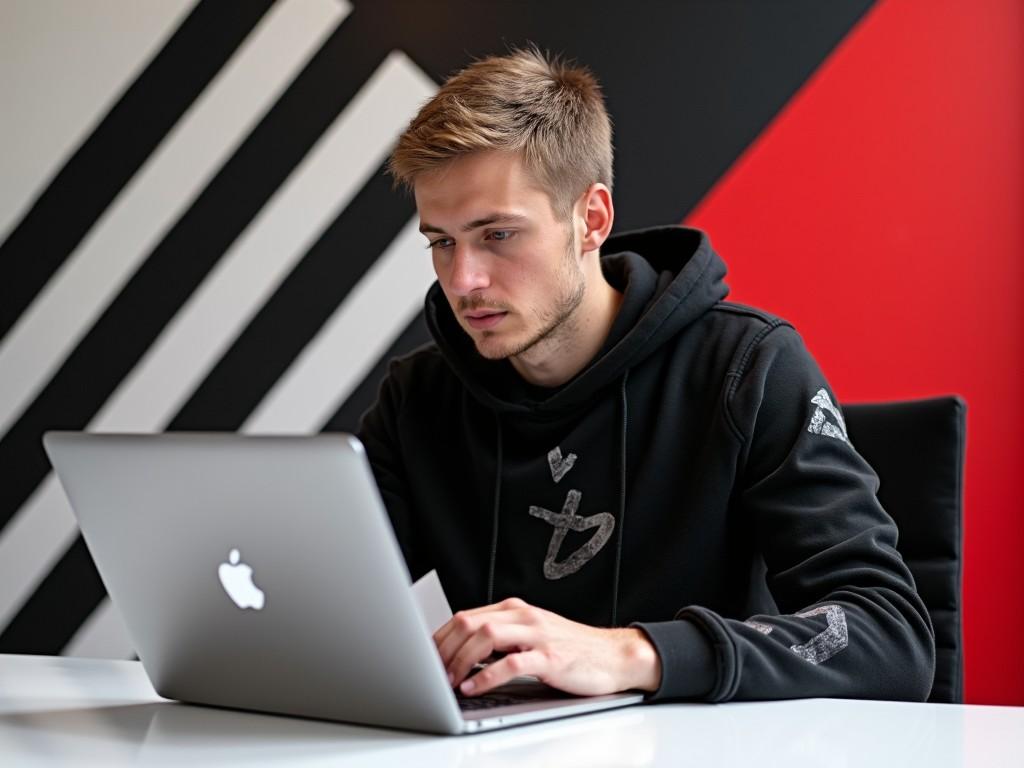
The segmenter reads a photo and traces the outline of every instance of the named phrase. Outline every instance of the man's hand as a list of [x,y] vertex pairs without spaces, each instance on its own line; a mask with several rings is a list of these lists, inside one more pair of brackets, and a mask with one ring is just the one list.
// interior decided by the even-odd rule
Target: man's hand
[[[464,694],[479,695],[520,675],[530,675],[553,687],[578,695],[598,695],[633,689],[653,691],[660,685],[661,667],[657,652],[641,630],[634,628],[598,628],[571,621],[554,613],[530,605],[518,598],[509,598],[499,603],[457,613],[433,635],[453,687],[458,685]],[[496,654],[507,654],[467,680],[476,664]]]

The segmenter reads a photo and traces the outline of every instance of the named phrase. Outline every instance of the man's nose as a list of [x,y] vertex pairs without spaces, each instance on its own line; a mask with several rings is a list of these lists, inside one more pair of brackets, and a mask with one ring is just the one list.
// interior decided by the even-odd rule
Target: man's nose
[[449,274],[449,289],[458,296],[465,296],[477,290],[488,287],[490,283],[488,270],[487,255],[476,252],[468,245],[456,244],[453,248]]

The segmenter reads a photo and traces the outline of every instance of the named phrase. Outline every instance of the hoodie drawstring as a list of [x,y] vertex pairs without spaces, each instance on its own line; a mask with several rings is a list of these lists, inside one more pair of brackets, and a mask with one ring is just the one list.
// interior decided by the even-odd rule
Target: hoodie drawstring
[[[617,626],[617,608],[621,567],[622,545],[624,535],[626,503],[626,478],[628,411],[628,402],[626,388],[629,373],[628,368],[621,380],[620,391],[620,428],[618,437],[620,469],[619,480],[619,501],[618,532],[613,573],[611,627]],[[492,604],[494,595],[494,582],[499,526],[499,516],[503,462],[503,447],[501,418],[499,413],[495,410],[496,432],[496,463],[492,520],[492,536],[488,572],[486,605]]]
[[494,494],[492,528],[492,537],[488,578],[487,596],[485,605],[490,605],[493,601],[495,567],[498,539],[499,515],[503,458],[502,431],[501,418],[498,412],[494,411],[496,423],[496,438],[497,442],[496,453],[496,469],[494,487]]
[[614,569],[614,576],[612,598],[611,627],[617,626],[617,609],[623,536],[624,538],[626,502],[626,471],[627,449],[628,404],[626,391],[629,369],[627,369],[622,378],[620,392],[621,397],[619,445],[620,452],[619,505],[618,531]]

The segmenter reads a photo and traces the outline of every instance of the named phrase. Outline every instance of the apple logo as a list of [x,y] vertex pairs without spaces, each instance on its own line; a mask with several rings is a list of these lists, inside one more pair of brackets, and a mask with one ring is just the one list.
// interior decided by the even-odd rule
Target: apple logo
[[265,595],[252,581],[252,569],[249,565],[240,562],[240,554],[238,549],[232,549],[229,554],[229,562],[221,563],[218,569],[218,575],[221,583],[228,595],[237,606],[243,609],[252,608],[259,611],[264,607]]

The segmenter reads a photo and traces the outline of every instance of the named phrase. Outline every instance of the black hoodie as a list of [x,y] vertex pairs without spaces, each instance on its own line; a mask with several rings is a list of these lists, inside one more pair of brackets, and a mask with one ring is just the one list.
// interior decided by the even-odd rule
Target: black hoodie
[[825,696],[925,700],[934,672],[934,632],[909,570],[896,550],[897,528],[877,500],[878,476],[849,442],[837,399],[791,324],[755,308],[726,302],[725,265],[700,230],[666,225],[609,237],[601,261],[605,276],[625,297],[605,345],[584,370],[559,388],[528,385],[507,361],[486,361],[459,325],[437,283],[426,294],[426,318],[435,342],[392,362],[375,406],[365,414],[359,430],[412,576],[436,568],[455,611],[515,596],[590,626],[639,626],[655,645],[662,663],[662,685],[650,698],[763,699]]

